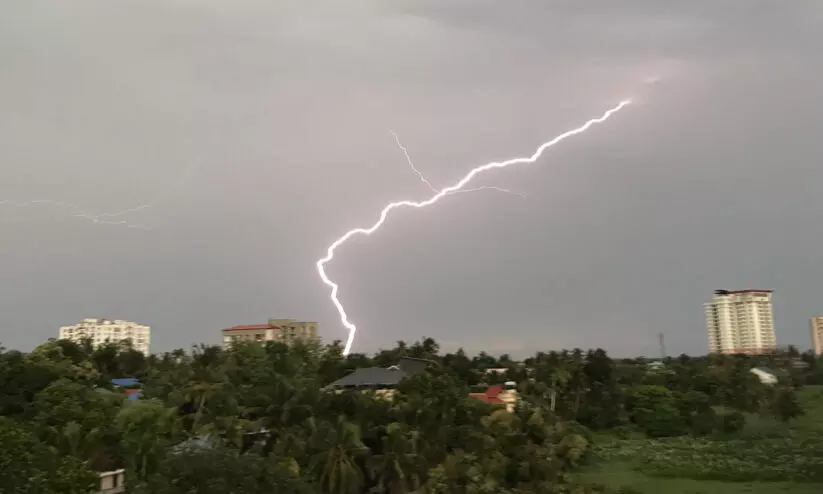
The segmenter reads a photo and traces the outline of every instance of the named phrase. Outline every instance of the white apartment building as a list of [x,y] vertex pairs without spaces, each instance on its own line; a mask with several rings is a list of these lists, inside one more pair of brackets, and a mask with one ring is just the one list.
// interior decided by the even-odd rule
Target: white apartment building
[[772,353],[776,348],[772,306],[772,290],[763,290],[747,289],[734,291],[724,290],[715,290],[712,302],[705,304],[709,352],[731,354],[735,353],[754,354]]
[[816,316],[811,319],[811,331],[812,345],[815,355],[823,355],[823,316]]
[[119,343],[130,339],[134,349],[148,356],[150,343],[150,327],[123,320],[110,320],[98,318],[88,318],[81,321],[76,325],[60,327],[59,338],[79,342],[86,338],[90,338],[95,347],[107,342]]

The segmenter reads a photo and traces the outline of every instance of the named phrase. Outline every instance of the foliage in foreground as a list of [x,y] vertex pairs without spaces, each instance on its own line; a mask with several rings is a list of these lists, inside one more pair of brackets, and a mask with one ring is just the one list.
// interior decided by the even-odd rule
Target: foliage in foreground
[[97,476],[88,467],[86,463],[72,456],[61,457],[41,442],[27,430],[4,417],[0,417],[0,494],[80,494],[88,492],[97,486]]
[[[27,354],[0,350],[0,435],[11,447],[0,455],[0,492],[43,494],[90,492],[97,471],[125,468],[130,492],[167,494],[201,493],[450,494],[586,493],[604,490],[572,483],[568,474],[590,456],[591,430],[616,432],[628,428],[659,439],[613,451],[602,447],[601,455],[642,457],[656,474],[710,478],[718,472],[738,472],[736,479],[755,471],[763,478],[786,474],[788,459],[815,441],[773,443],[778,459],[767,459],[764,448],[730,442],[720,454],[716,442],[693,437],[740,433],[744,413],[757,412],[788,421],[801,414],[792,385],[805,378],[792,370],[777,389],[764,386],[748,371],[759,362],[748,357],[668,358],[663,370],[651,370],[643,359],[614,361],[603,350],[540,353],[518,364],[507,356],[440,354],[435,340],[428,339],[410,346],[403,343],[374,355],[341,356],[341,345],[240,345],[231,350],[205,346],[148,357],[128,348],[52,341]],[[358,367],[393,365],[403,356],[427,359],[434,363],[427,372],[404,380],[389,400],[369,392],[336,392],[327,385]],[[515,380],[522,402],[512,414],[469,397],[470,389]],[[143,385],[141,401],[124,403],[122,390],[112,389],[111,378],[138,377]],[[809,459],[791,476],[816,479],[818,464]],[[730,461],[725,453],[738,452],[749,447],[743,460]],[[774,358],[767,365],[780,367]]]

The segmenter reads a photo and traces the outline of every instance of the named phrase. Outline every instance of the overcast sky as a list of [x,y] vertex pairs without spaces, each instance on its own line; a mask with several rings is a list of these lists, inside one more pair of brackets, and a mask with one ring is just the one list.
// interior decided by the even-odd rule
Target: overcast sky
[[495,191],[455,195],[427,210],[398,211],[375,236],[351,240],[328,267],[353,320],[360,328],[354,351],[369,351],[430,334],[445,346],[519,355],[550,349],[602,347],[617,355],[657,355],[657,332],[665,332],[668,353],[706,353],[704,304],[716,288],[773,288],[778,343],[810,347],[808,317],[823,313],[823,63],[823,1],[722,1],[375,0],[339,1],[283,0],[7,0],[0,7],[0,200],[52,199],[92,213],[116,212],[151,202],[152,206],[117,218],[152,229],[103,224],[69,216],[68,205],[0,206],[0,341],[5,347],[29,349],[85,316],[128,319],[152,326],[152,351],[219,342],[221,327],[264,322],[271,317],[318,321],[325,340],[345,339],[346,334],[313,265],[335,238],[352,227],[370,226],[387,200],[426,198],[431,194],[408,167],[389,130],[397,131],[419,168],[436,187],[451,185],[475,165],[531,154],[539,144],[600,114],[626,97],[635,101],[612,119],[551,149],[538,163],[491,172],[476,182],[528,193],[527,199]]

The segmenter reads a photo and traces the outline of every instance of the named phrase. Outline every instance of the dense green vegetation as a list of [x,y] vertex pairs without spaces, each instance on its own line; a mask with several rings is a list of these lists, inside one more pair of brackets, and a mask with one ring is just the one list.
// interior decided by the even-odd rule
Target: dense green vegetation
[[[518,364],[505,356],[442,354],[433,339],[409,345],[403,343],[374,355],[341,356],[341,345],[242,345],[230,350],[204,346],[146,357],[129,348],[51,341],[28,353],[0,350],[0,493],[85,493],[96,489],[96,471],[126,468],[128,492],[162,494],[204,493],[473,494],[640,492],[627,475],[663,481],[677,479],[721,483],[758,481],[793,481],[801,485],[823,481],[823,430],[805,410],[823,403],[821,391],[806,385],[823,382],[823,363],[808,355],[784,354],[756,359],[742,356],[668,359],[658,368],[643,360],[612,360],[602,350],[540,353]],[[403,380],[390,398],[369,391],[337,392],[328,385],[359,367],[394,365],[403,355],[433,361],[427,371]],[[513,414],[468,396],[471,390],[506,381],[516,381],[520,400]],[[140,400],[127,402],[112,378],[139,377],[142,389]],[[749,369],[764,364],[779,373],[779,385],[764,386]]]
[[745,413],[745,424],[742,430],[733,434],[717,434],[706,437],[685,436],[665,438],[651,438],[638,434],[604,435],[598,438],[592,462],[577,479],[624,488],[623,492],[650,493],[662,492],[698,494],[770,493],[805,494],[820,491],[823,484],[823,386],[804,386],[797,389],[797,405],[804,415],[788,420],[784,417],[758,413]]

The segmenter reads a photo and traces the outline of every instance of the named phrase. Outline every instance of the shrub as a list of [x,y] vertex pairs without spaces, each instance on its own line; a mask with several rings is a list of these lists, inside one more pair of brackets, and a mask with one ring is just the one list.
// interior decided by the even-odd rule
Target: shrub
[[746,421],[745,417],[742,413],[736,411],[722,416],[722,431],[726,433],[732,434],[741,431],[745,426]]

